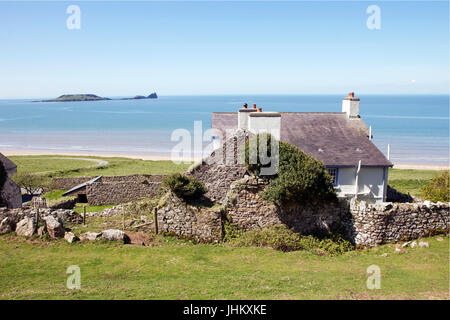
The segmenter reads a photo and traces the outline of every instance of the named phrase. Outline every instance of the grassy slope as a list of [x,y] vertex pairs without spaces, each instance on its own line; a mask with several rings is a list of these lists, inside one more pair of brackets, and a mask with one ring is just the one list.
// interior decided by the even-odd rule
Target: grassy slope
[[[421,299],[435,298],[448,299],[449,268],[448,251],[448,236],[440,243],[434,238],[428,239],[431,248],[413,248],[402,254],[395,254],[393,245],[385,245],[375,249],[351,252],[335,257],[314,255],[303,251],[284,253],[265,248],[233,248],[217,245],[193,245],[182,242],[171,242],[153,247],[131,246],[109,243],[68,244],[63,240],[47,243],[37,240],[34,244],[29,241],[19,242],[10,236],[0,236],[0,299],[185,299],[357,299],[402,298]],[[81,269],[81,291],[66,290],[66,267],[77,264]],[[366,288],[367,266],[377,264],[381,269],[381,290],[370,290]],[[389,253],[383,258],[382,253]]]
[[401,192],[405,193],[409,193],[414,196],[420,198],[421,194],[421,190],[432,178],[440,173],[440,171],[428,170],[412,170],[390,169],[389,172],[389,185],[394,188]]
[[61,158],[64,156],[13,156],[8,157],[17,164],[19,172],[24,172],[37,173],[46,172],[53,177],[64,177],[93,176],[102,175],[107,176],[141,174],[168,174],[185,171],[191,164],[183,164],[177,165],[170,161],[155,161],[125,158],[83,157],[82,158],[100,159],[108,161],[108,165],[91,168],[85,168],[96,164],[90,161],[69,159],[50,159],[56,157]]

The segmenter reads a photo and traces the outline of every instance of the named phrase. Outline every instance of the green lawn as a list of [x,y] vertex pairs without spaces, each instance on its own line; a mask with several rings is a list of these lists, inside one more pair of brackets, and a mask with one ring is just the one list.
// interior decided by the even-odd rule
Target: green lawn
[[389,169],[389,185],[394,188],[403,193],[409,193],[414,196],[420,198],[421,194],[421,189],[435,176],[441,173],[441,171],[429,170],[415,170],[393,169]]
[[[352,251],[340,256],[321,256],[302,251],[285,253],[266,248],[234,248],[221,245],[193,245],[186,242],[161,239],[158,245],[151,247],[125,245],[114,243],[82,243],[68,244],[63,240],[47,242],[39,240],[17,240],[11,235],[0,236],[0,299],[449,299],[449,246],[448,237],[439,243],[435,237],[426,239],[430,244],[430,248],[410,248],[404,253],[394,253],[394,245],[384,245],[377,248],[361,251]],[[81,290],[70,290],[66,288],[66,269],[71,265],[78,265],[81,270]],[[367,277],[366,270],[373,263],[381,268],[381,290],[369,290],[366,286]],[[387,253],[387,257],[381,255]]]
[[[74,156],[55,156],[45,155],[43,156],[10,156],[9,158],[17,164],[18,168],[18,172],[37,173],[44,173],[49,176],[54,177],[96,176],[101,175],[108,176],[142,174],[168,174],[180,172],[184,172],[191,164],[185,164],[175,165],[172,161],[168,160],[155,161],[125,158],[93,157],[82,156],[78,157]],[[85,158],[103,160],[109,163],[106,165],[99,165],[94,162],[90,161],[75,159],[55,159],[58,158]]]

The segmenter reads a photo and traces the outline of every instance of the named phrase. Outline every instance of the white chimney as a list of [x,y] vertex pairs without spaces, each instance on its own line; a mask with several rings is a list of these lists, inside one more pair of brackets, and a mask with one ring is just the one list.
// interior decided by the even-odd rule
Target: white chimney
[[243,129],[247,130],[248,128],[248,120],[249,114],[253,112],[257,112],[256,105],[257,104],[253,104],[252,110],[247,108],[247,104],[245,104],[244,103],[243,108],[239,109],[238,114],[238,129]]
[[359,118],[359,109],[360,99],[354,97],[354,92],[350,92],[347,97],[343,98],[342,103],[342,112],[346,113],[348,118]]
[[262,108],[258,108],[256,112],[249,114],[248,121],[248,130],[254,134],[258,134],[266,132],[272,135],[277,139],[280,140],[281,120],[281,114],[277,112],[262,112]]

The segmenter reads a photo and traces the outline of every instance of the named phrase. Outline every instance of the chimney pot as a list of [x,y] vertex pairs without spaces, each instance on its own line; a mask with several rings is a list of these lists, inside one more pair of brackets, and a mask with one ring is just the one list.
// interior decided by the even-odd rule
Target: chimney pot
[[252,104],[252,108],[256,109],[256,104]]
[[262,108],[257,108],[257,112],[262,112]]
[[348,96],[353,98],[354,96],[354,92],[350,92],[348,95]]
[[246,102],[243,106],[244,109],[247,109],[247,105],[248,106]]

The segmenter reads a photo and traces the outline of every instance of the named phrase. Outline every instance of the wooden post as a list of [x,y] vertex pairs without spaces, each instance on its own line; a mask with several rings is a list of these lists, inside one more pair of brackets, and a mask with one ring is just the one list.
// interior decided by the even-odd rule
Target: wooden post
[[35,218],[36,222],[35,230],[33,231],[37,232],[37,231],[39,227],[38,228],[39,218],[39,204],[36,208]]
[[390,155],[391,151],[390,144],[388,144],[387,159],[390,160]]
[[83,225],[86,225],[86,207],[84,204],[83,209]]
[[157,212],[157,208],[154,208],[154,228],[155,234],[158,234],[158,225]]

